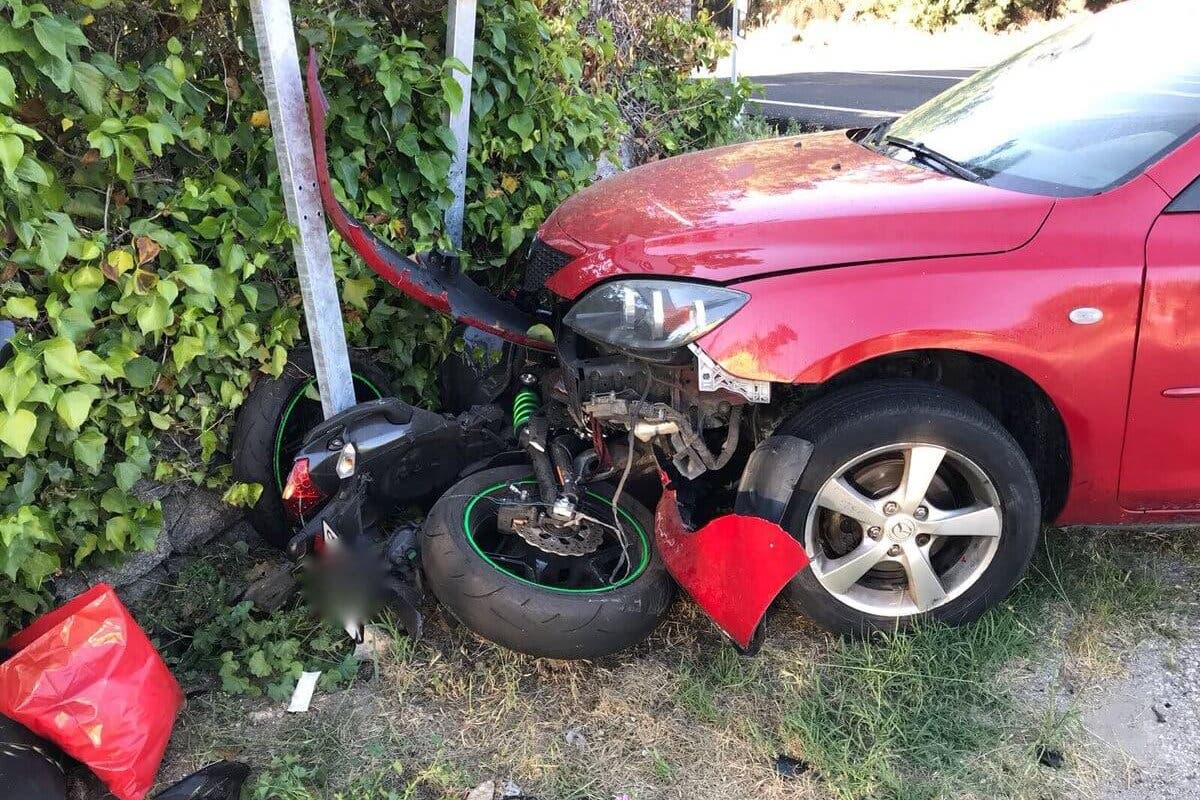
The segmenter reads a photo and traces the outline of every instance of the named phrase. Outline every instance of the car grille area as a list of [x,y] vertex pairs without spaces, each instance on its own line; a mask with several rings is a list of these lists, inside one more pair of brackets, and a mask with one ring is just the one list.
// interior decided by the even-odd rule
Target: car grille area
[[523,286],[526,291],[534,292],[539,291],[543,288],[546,281],[556,272],[572,260],[572,256],[562,252],[546,244],[540,239],[535,239],[529,251],[526,263]]

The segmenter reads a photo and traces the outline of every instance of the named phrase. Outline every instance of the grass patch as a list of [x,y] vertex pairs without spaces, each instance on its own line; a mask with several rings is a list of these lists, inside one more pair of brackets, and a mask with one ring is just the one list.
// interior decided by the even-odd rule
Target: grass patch
[[1157,559],[1144,541],[1131,543],[1129,533],[1098,535],[1052,532],[1044,539],[1030,576],[1010,601],[966,628],[923,625],[910,632],[876,637],[868,641],[834,643],[826,657],[791,682],[783,723],[785,734],[822,775],[837,797],[909,800],[969,796],[1050,798],[1075,792],[1079,783],[1038,764],[1043,751],[1063,751],[1075,740],[1074,713],[1059,710],[1051,690],[1042,709],[1020,708],[1004,675],[1009,666],[1042,652],[1063,630],[1066,665],[1084,672],[1119,665],[1118,652],[1152,628],[1170,596]]
[[1007,726],[1013,707],[999,677],[1006,663],[1030,652],[1034,639],[1011,611],[988,614],[978,624],[962,630],[929,625],[904,634],[881,637],[876,641],[836,644],[825,660],[793,691],[784,720],[785,731],[796,738],[803,753],[840,797],[932,798],[969,790],[978,774],[971,757],[993,747],[1009,735]]
[[[210,676],[211,690],[194,697],[176,729],[165,779],[175,778],[220,757],[246,760],[257,768],[247,799],[436,800],[459,798],[483,780],[516,781],[525,794],[547,800],[606,800],[626,792],[637,800],[750,797],[760,800],[927,800],[934,798],[1005,800],[1076,800],[1093,796],[1099,773],[1061,685],[1095,668],[1119,670],[1122,651],[1150,630],[1160,630],[1172,599],[1191,577],[1163,566],[1200,553],[1190,533],[1177,538],[1117,532],[1099,535],[1055,531],[1046,536],[1029,577],[1007,604],[965,629],[925,626],[911,633],[856,643],[833,641],[795,613],[775,615],[761,656],[739,656],[691,603],[680,602],[650,641],[614,658],[570,663],[527,658],[480,641],[431,606],[424,640],[414,643],[394,630],[375,667],[363,669],[347,689],[318,691],[308,715],[285,715],[282,700],[230,695]],[[160,603],[193,624],[229,612],[214,586],[255,561],[240,555],[230,566],[209,562],[216,572],[188,572]],[[780,752],[805,760],[814,768],[800,778],[781,779],[772,768]],[[1038,762],[1040,748],[1065,753],[1066,766],[1054,770]],[[193,662],[197,675],[220,667],[211,657]],[[272,634],[308,642],[304,627]],[[192,646],[163,640],[171,653]]]

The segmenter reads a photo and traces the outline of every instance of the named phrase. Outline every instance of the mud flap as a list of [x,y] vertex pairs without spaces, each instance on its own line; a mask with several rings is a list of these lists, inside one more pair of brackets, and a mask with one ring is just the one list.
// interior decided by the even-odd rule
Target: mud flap
[[812,452],[811,443],[794,437],[774,436],[761,443],[750,458],[739,487],[737,513],[716,517],[695,531],[686,524],[681,515],[676,492],[664,470],[664,491],[657,507],[655,533],[657,546],[670,573],[692,598],[743,651],[752,651],[761,621],[778,594],[810,561],[802,546],[780,526],[787,501]]

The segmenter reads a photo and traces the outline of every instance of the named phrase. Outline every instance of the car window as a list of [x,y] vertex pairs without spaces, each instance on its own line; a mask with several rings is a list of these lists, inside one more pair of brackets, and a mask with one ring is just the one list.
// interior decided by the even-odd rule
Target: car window
[[1200,24],[1200,3],[1190,0],[1132,0],[1057,34],[956,86],[891,124],[887,134],[921,143],[969,168],[990,185],[1053,196],[1093,195],[1123,183],[1200,129],[1200,53],[1195,32]]
[[1191,184],[1170,203],[1166,209],[1166,213],[1189,213],[1200,212],[1200,178],[1198,178]]

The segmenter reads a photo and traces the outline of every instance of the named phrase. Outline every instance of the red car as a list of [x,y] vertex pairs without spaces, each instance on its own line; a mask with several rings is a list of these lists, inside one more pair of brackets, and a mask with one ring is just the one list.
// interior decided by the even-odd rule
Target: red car
[[[383,277],[431,306],[524,347],[517,410],[540,389],[547,406],[531,424],[515,411],[513,426],[535,469],[541,502],[507,484],[526,467],[513,467],[486,490],[461,483],[434,508],[438,548],[421,551],[434,592],[479,632],[529,653],[605,653],[647,634],[669,601],[662,585],[640,590],[659,561],[738,644],[749,645],[763,613],[782,588],[816,622],[841,633],[894,628],[922,616],[954,624],[970,621],[1004,598],[1023,577],[1044,524],[1150,524],[1200,519],[1200,86],[1200,52],[1192,41],[1200,15],[1190,2],[1163,1],[1118,5],[977,75],[897,120],[872,128],[756,142],[664,160],[606,180],[569,199],[546,220],[531,251],[523,296],[508,304],[486,294],[462,273],[406,260],[348,217],[322,177],[324,203],[335,226]],[[589,476],[621,475],[619,483],[590,495],[616,505],[638,453],[652,450],[665,488],[653,523],[655,546],[629,550],[620,525],[576,510],[574,488]],[[485,493],[515,491],[483,545],[471,529]],[[318,162],[324,164],[324,109],[310,63]],[[547,619],[571,620],[549,645],[540,639]],[[618,566],[596,570],[590,552],[620,552]],[[596,643],[623,626],[637,633],[607,647]],[[542,578],[549,562],[568,584],[553,587]],[[615,530],[622,546],[600,545]]]
[[[792,585],[792,594],[807,613],[834,629],[880,626],[924,612],[953,623],[973,618],[1006,595],[1026,569],[1041,525],[1185,522],[1200,519],[1200,112],[1200,52],[1146,7],[1132,2],[1061,33],[962,83],[899,119],[879,127],[757,142],[672,158],[609,179],[567,201],[544,223],[539,240],[571,259],[545,285],[564,301],[585,302],[628,279],[649,277],[738,290],[746,304],[695,341],[698,356],[737,381],[770,387],[780,426],[814,443],[814,453],[796,488],[784,527],[801,540],[813,563]],[[604,342],[610,335],[577,323],[576,330]],[[1195,23],[1200,11],[1176,4]]]

